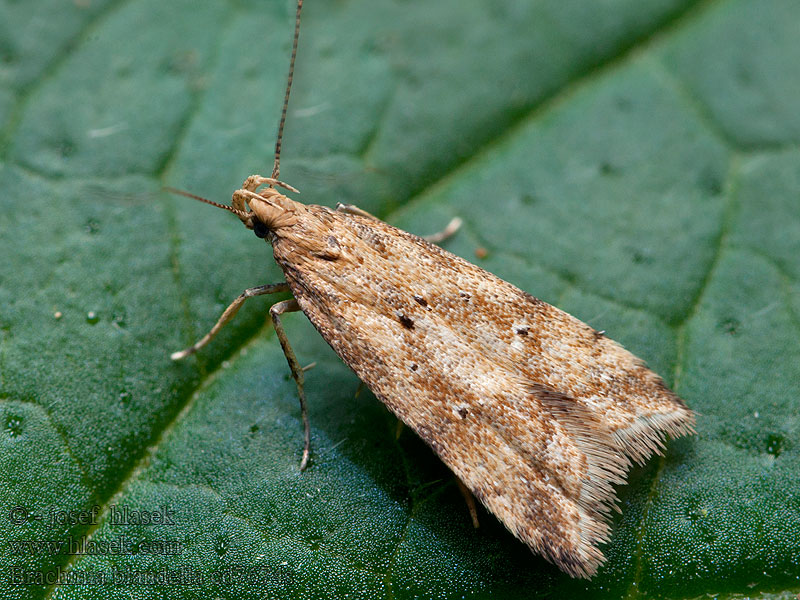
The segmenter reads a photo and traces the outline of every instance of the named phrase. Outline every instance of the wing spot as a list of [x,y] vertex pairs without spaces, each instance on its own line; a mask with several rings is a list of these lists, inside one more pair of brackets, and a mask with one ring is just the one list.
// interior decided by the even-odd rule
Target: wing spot
[[428,310],[432,310],[429,306],[427,300],[426,302],[425,298],[420,295],[414,295],[413,298],[419,305],[427,309]]
[[530,329],[527,327],[519,327],[515,328],[516,335],[517,334],[521,336],[527,336],[529,333]]
[[327,246],[320,252],[317,255],[324,260],[330,261],[334,261],[340,258],[341,254],[341,248],[336,237],[332,235],[327,238]]
[[401,313],[398,316],[399,321],[403,327],[410,330],[414,328],[414,321],[406,315]]

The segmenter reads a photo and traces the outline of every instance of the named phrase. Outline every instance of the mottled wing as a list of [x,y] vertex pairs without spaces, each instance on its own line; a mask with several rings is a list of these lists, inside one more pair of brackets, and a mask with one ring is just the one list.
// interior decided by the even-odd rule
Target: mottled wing
[[487,272],[415,236],[375,220],[308,205],[308,217],[295,227],[281,229],[273,241],[274,253],[301,308],[335,351],[397,416],[424,439],[482,503],[520,539],[573,576],[592,576],[604,558],[597,545],[610,537],[607,514],[615,502],[612,484],[622,482],[631,459],[642,461],[660,448],[665,435],[680,436],[692,431],[693,413],[639,359],[584,323]]

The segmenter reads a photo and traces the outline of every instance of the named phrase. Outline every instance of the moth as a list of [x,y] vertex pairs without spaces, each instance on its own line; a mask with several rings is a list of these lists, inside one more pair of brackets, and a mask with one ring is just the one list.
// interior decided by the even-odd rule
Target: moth
[[623,483],[629,466],[661,451],[665,438],[693,433],[694,414],[642,361],[599,331],[423,238],[396,228],[351,205],[339,204],[336,209],[299,203],[285,194],[298,191],[279,180],[280,150],[297,49],[302,2],[298,1],[286,96],[278,130],[272,177],[250,176],[233,195],[230,207],[174,189],[170,190],[235,213],[245,227],[271,244],[274,257],[285,275],[285,282],[249,288],[233,301],[208,334],[195,345],[171,356],[179,360],[205,346],[251,296],[290,291],[294,299],[276,303],[269,312],[298,389],[305,436],[301,470],[307,466],[311,444],[302,370],[280,323],[284,312],[302,311],[332,348],[386,406],[429,445],[471,493],[518,538],[573,577],[591,577],[605,558],[597,546],[609,539],[608,512],[615,507],[614,484]]

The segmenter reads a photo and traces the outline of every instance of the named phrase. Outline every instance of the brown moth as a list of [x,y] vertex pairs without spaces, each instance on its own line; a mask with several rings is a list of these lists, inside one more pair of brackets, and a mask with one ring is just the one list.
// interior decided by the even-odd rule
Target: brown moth
[[591,577],[605,558],[597,546],[609,539],[608,513],[615,505],[614,484],[623,483],[632,460],[640,463],[663,448],[663,439],[693,433],[694,414],[641,360],[588,325],[424,239],[391,226],[348,204],[335,209],[298,203],[275,188],[297,191],[278,180],[280,147],[299,33],[302,0],[298,2],[292,55],[272,177],[250,176],[233,195],[231,207],[179,192],[235,213],[247,228],[270,243],[287,282],[248,289],[231,304],[208,335],[193,346],[172,356],[179,360],[206,345],[250,296],[290,290],[294,298],[274,305],[269,312],[298,388],[305,431],[305,445],[301,468],[308,463],[310,438],[301,368],[284,333],[279,315],[300,309],[340,357],[399,419],[424,439],[457,477],[514,535],[572,576]]

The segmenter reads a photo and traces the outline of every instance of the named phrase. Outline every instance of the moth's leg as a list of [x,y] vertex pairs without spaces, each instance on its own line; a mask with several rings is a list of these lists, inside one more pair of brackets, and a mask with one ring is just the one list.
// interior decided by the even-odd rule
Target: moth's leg
[[348,214],[358,215],[380,221],[379,218],[353,204],[337,203],[336,208],[336,212],[342,212]]
[[274,304],[270,309],[270,313],[275,330],[297,386],[304,429],[304,449],[300,467],[301,472],[306,468],[310,453],[310,426],[308,418],[306,401],[304,391],[304,369],[299,363],[290,345],[282,325],[280,317],[283,313],[301,311],[295,298]]
[[[427,241],[437,244],[447,239],[456,233],[464,222],[458,217],[454,217],[442,231],[429,235],[421,237]],[[336,210],[348,214],[358,215],[377,220],[381,219],[352,204],[337,203]]]
[[479,528],[478,515],[474,497],[473,495],[463,482],[456,476],[457,484],[461,493],[465,500],[475,529]]
[[181,351],[173,353],[170,358],[173,360],[179,360],[198,351],[210,342],[222,328],[226,324],[233,318],[247,298],[268,294],[289,291],[289,286],[285,281],[280,283],[264,285],[247,289],[243,292],[228,306],[212,329],[200,340],[192,346]]
[[460,228],[464,222],[458,217],[454,217],[443,230],[433,234],[421,237],[427,241],[434,244],[437,244],[453,236]]

